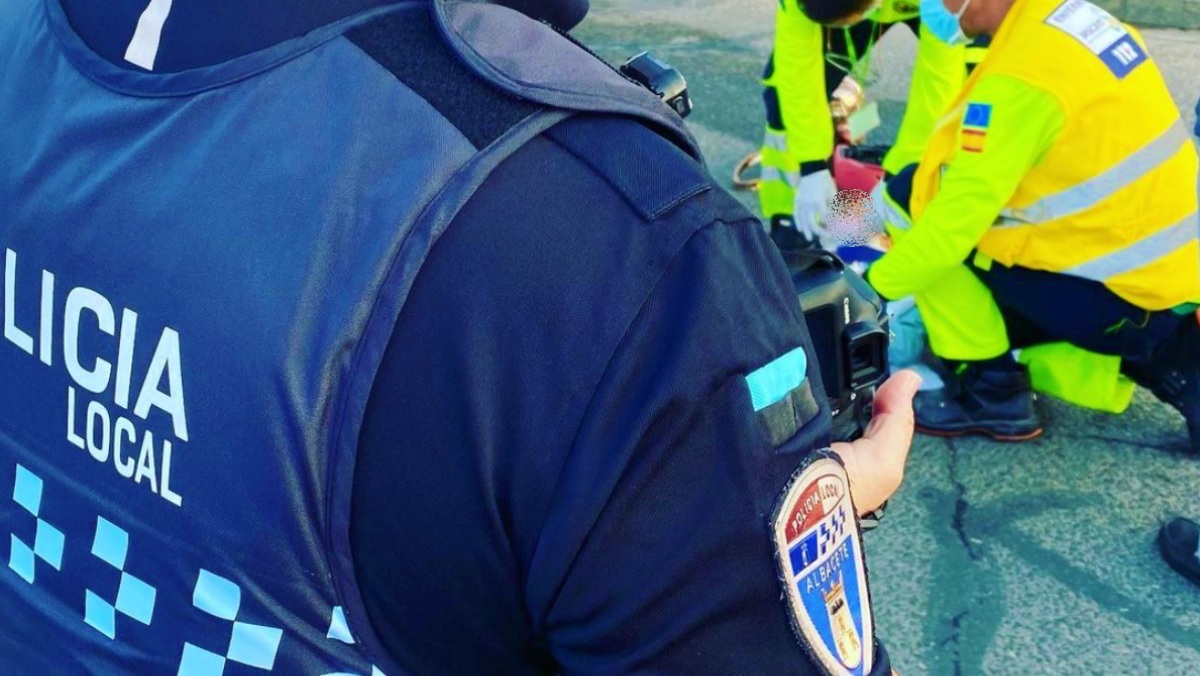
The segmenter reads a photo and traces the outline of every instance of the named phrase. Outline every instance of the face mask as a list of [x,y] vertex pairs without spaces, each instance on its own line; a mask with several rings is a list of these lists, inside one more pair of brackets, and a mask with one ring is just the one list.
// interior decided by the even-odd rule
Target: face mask
[[971,41],[964,33],[961,27],[960,20],[970,4],[971,0],[967,0],[957,14],[950,12],[946,7],[943,0],[920,0],[920,18],[926,29],[930,30],[935,37],[950,45],[962,45]]

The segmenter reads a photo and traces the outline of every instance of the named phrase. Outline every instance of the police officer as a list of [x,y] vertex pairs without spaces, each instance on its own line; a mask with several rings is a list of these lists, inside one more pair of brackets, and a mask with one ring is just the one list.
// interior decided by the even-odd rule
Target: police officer
[[937,119],[960,90],[970,69],[986,52],[985,41],[969,47],[947,45],[921,26],[917,3],[904,0],[885,0],[881,4],[863,0],[784,0],[776,12],[774,47],[764,75],[764,100],[767,120],[762,155],[762,176],[759,186],[760,205],[765,219],[774,226],[794,226],[810,239],[815,239],[836,191],[829,164],[837,136],[851,133],[845,117],[837,130],[831,118],[831,99],[861,96],[876,41],[890,28],[903,22],[919,36],[911,87],[897,141],[884,160],[884,169],[892,174],[919,160]]
[[896,245],[868,273],[869,282],[886,298],[915,294],[935,353],[951,365],[952,379],[946,390],[922,395],[915,408],[919,428],[942,436],[979,432],[1013,441],[1037,436],[1043,430],[1034,410],[1028,372],[1010,356],[1011,348],[1058,343],[1081,358],[1074,372],[1051,373],[1032,363],[1034,375],[1058,383],[1061,392],[1086,390],[1101,398],[1113,392],[1119,373],[1143,385],[1185,416],[1193,451],[1200,452],[1200,326],[1195,304],[1200,298],[1196,152],[1157,68],[1137,33],[1085,0],[929,0],[922,16],[929,28],[949,42],[964,41],[964,35],[994,35],[990,51],[936,131],[919,166],[888,183]]
[[[690,134],[672,110],[544,24],[498,5],[448,2],[172,3],[159,0],[15,0],[0,8],[0,243],[5,282],[0,394],[0,609],[0,664],[14,673],[278,673],[303,674],[607,672],[816,673],[887,673],[889,661],[875,637],[854,514],[878,507],[898,486],[910,439],[912,376],[885,385],[867,438],[827,453],[829,414],[800,309],[781,259],[754,219],[706,176]],[[585,8],[542,5],[540,16],[565,32]]]

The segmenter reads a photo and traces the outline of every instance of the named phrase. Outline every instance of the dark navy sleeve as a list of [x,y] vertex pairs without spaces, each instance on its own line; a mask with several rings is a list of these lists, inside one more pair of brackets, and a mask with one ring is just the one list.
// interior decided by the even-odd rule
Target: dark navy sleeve
[[789,627],[767,524],[772,507],[793,471],[823,431],[818,420],[779,447],[773,446],[753,408],[744,376],[807,341],[793,294],[779,275],[771,245],[754,222],[715,222],[697,231],[668,267],[611,360],[574,443],[531,569],[530,603],[549,638],[553,655],[568,673],[807,673],[812,668]]
[[772,551],[769,522],[773,506],[804,456],[827,441],[827,407],[778,444],[752,404],[745,376],[797,348],[809,349],[810,371],[817,373],[802,316],[781,259],[755,219],[669,143],[629,120],[575,120],[534,141],[500,166],[433,248],[397,324],[366,413],[356,472],[351,538],[359,587],[376,632],[399,666],[414,673],[813,673],[813,667],[792,632]]

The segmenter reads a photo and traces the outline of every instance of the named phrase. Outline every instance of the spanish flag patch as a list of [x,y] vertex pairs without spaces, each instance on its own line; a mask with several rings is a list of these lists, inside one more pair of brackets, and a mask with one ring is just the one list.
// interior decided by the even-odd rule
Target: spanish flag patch
[[969,103],[964,117],[961,138],[962,149],[967,152],[980,153],[984,151],[987,135],[987,130],[990,126],[992,106],[988,104]]
[[983,130],[968,129],[964,128],[962,132],[962,149],[967,152],[982,153],[984,150],[987,132]]

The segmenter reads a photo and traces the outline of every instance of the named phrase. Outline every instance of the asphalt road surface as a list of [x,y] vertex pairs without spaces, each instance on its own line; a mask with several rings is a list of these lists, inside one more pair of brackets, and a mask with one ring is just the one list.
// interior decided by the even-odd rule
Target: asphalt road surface
[[[1183,420],[1147,393],[1139,391],[1132,409],[1120,417],[1090,412],[1044,397],[1038,403],[1048,431],[1041,440],[1011,446],[972,438],[953,441],[917,438],[905,482],[880,529],[865,536],[880,634],[899,672],[906,674],[1200,674],[1200,588],[1179,577],[1160,560],[1153,538],[1162,520],[1176,513],[1200,518],[1200,461],[1186,456]],[[714,175],[727,185],[733,165],[760,142],[762,122],[759,76],[770,48],[775,0],[592,0],[592,13],[576,34],[612,62],[647,48],[685,72],[697,107],[689,122],[705,149]],[[1200,89],[1200,33],[1158,28],[1143,31],[1189,124]],[[893,139],[907,89],[915,39],[903,28],[890,32],[879,46],[872,97],[881,102],[885,124],[870,140],[884,143]],[[1198,0],[1110,0],[1107,5],[1123,17],[1152,26],[1200,27]]]

